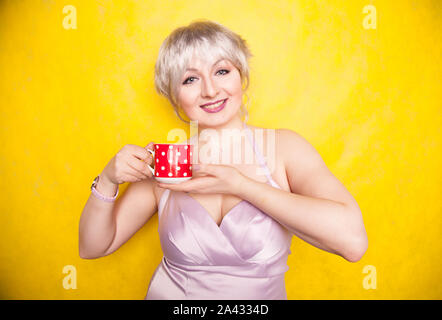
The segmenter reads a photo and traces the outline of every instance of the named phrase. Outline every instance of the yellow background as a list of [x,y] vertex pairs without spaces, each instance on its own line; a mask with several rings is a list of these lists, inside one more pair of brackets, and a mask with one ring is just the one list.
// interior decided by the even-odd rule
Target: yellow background
[[[11,1],[0,1],[0,104],[1,108],[0,189],[0,299],[143,299],[151,277],[162,256],[157,229],[157,214],[131,239],[112,255],[96,260],[81,260],[78,254],[78,225],[82,209],[89,195],[91,181],[125,143],[145,146],[148,142],[165,140],[170,129],[178,127],[188,131],[188,126],[177,119],[166,99],[157,95],[153,85],[153,68],[161,43],[172,30],[199,18],[214,19],[246,38],[252,52],[249,114],[251,124],[272,128],[289,128],[301,134],[319,151],[328,166],[355,197],[361,207],[369,240],[369,248],[362,260],[352,263],[293,238],[286,279],[288,299],[442,299],[441,236],[441,52],[441,1],[436,1],[209,1],[204,0],[184,1]],[[373,4],[377,11],[377,29],[363,29],[363,6]],[[77,9],[77,30],[63,28],[63,6],[70,4]],[[66,290],[63,286],[63,267],[74,265],[77,272],[77,289]],[[375,266],[377,273],[377,289],[367,290],[363,286],[365,265]]]

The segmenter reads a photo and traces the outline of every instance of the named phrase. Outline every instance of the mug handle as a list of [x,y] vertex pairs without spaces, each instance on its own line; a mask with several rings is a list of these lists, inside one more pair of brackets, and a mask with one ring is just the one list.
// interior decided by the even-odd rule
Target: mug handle
[[[155,151],[148,149],[146,150],[150,153],[151,153],[152,156],[154,160],[155,158]],[[154,168],[151,167],[151,165],[148,165],[148,167],[152,173],[153,176],[155,176],[155,173]]]

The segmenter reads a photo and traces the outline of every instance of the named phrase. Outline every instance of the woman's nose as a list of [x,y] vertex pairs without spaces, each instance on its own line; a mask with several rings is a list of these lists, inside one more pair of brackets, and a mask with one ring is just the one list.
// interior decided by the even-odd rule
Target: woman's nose
[[202,96],[207,97],[212,97],[217,95],[219,90],[217,84],[209,77],[208,77],[203,80],[203,85],[201,89],[202,91]]

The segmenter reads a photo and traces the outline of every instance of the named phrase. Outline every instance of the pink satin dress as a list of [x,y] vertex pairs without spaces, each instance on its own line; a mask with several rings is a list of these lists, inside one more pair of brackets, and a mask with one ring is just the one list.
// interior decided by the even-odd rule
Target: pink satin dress
[[[247,201],[243,200],[233,207],[224,217],[219,227],[205,208],[195,199],[186,193],[166,189],[163,193],[158,206],[159,223],[158,230],[164,256],[152,276],[145,300],[239,300],[243,299],[260,300],[287,300],[284,276],[288,269],[287,260],[293,234],[268,215]],[[254,143],[251,133],[247,127],[247,132],[261,166],[265,169],[268,183],[277,188],[281,188],[272,178],[263,157]]]

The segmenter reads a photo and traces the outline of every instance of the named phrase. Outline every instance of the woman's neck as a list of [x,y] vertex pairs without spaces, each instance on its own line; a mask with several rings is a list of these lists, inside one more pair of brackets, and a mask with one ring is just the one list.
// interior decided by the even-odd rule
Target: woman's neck
[[[238,152],[243,153],[244,141],[241,137],[246,134],[243,130],[246,125],[239,117],[222,126],[213,127],[215,126],[208,127],[198,126],[198,135],[195,135],[190,138],[190,143],[197,147],[200,151],[200,157],[206,158],[210,158],[214,161],[212,157],[219,158],[213,155],[214,153],[219,153],[220,162],[223,154],[225,153],[230,154],[234,150],[241,150]],[[203,158],[201,163],[208,163]]]
[[204,132],[206,129],[210,129],[208,131],[216,132],[220,137],[224,132],[241,130],[243,129],[245,124],[239,117],[236,117],[227,123],[217,126],[213,126],[207,127],[203,125],[198,125],[198,136],[201,136],[203,131]]

